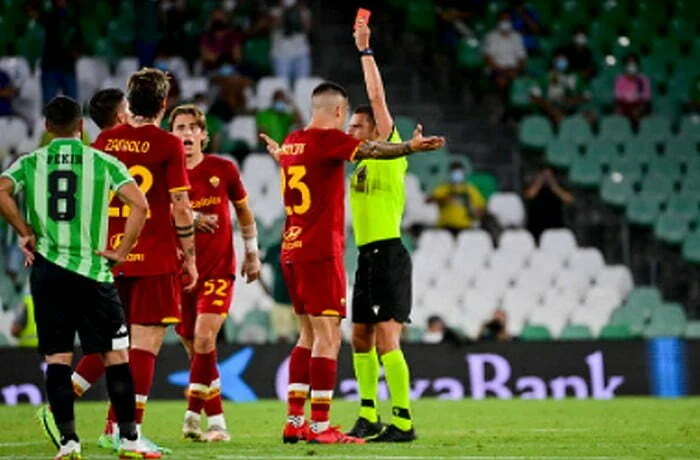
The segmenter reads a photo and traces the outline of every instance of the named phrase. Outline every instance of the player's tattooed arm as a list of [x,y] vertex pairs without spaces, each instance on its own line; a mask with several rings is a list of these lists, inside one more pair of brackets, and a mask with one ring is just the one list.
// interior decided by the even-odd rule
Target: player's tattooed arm
[[196,266],[195,247],[195,232],[194,219],[189,198],[187,191],[178,190],[171,192],[172,211],[175,228],[184,257],[183,267],[188,277],[184,290],[191,290],[196,286],[198,275]]
[[413,138],[408,141],[397,143],[392,143],[385,141],[366,141],[359,145],[355,155],[355,159],[393,159],[409,155],[416,152],[435,150],[444,146],[445,141],[444,137],[436,136],[423,137],[422,132],[422,127],[419,123],[414,131]]

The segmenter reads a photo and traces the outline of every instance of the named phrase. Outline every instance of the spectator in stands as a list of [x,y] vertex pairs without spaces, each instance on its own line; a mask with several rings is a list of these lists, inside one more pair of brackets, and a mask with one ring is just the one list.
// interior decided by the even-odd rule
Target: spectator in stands
[[572,204],[575,200],[574,196],[563,187],[559,183],[553,170],[548,166],[543,166],[534,176],[525,190],[524,195],[527,202],[527,227],[537,241],[545,229],[555,228],[565,227],[564,207]]
[[[581,111],[585,103],[590,99],[585,90],[585,85],[581,77],[570,69],[567,55],[561,50],[554,54],[549,72],[541,87],[537,86],[533,87],[531,94],[532,101],[538,107],[557,125],[566,116]],[[585,111],[584,115],[588,118],[592,119],[591,111]]]
[[287,96],[283,90],[279,89],[273,94],[271,105],[267,108],[260,110],[256,113],[256,122],[259,133],[265,133],[277,142],[281,144],[286,136],[293,128],[301,123],[302,117],[298,109],[291,98]]
[[526,4],[525,0],[514,0],[510,12],[510,16],[514,30],[515,30],[522,36],[524,45],[528,53],[532,53],[538,49],[537,37],[541,32],[541,25],[538,12],[534,6]]
[[577,26],[574,30],[572,36],[572,42],[566,48],[565,53],[568,60],[569,67],[571,71],[575,72],[586,81],[590,80],[595,75],[596,67],[594,60],[593,53],[588,43],[588,39],[585,26]]
[[485,212],[486,201],[475,186],[467,182],[466,172],[461,162],[455,161],[450,164],[448,181],[437,186],[433,192],[427,199],[427,203],[437,203],[439,210],[437,226],[449,230],[456,235],[461,231],[472,227],[475,221],[479,221]]
[[509,11],[502,11],[498,18],[497,28],[489,32],[486,36],[483,50],[488,71],[503,101],[507,101],[508,90],[512,81],[523,71],[527,56],[522,37],[518,32],[514,31]]
[[270,314],[271,325],[274,333],[279,342],[290,343],[295,341],[297,336],[297,322],[292,305],[291,299],[287,290],[279,260],[281,249],[281,241],[267,248],[264,259],[261,261],[271,266],[272,280],[266,280],[261,276],[260,283],[267,294],[272,297],[275,303]]
[[692,80],[690,84],[689,93],[689,107],[692,112],[696,113],[700,113],[700,74],[698,74]]
[[272,45],[271,52],[274,74],[279,77],[287,78],[290,82],[296,79],[311,76],[311,49],[308,35],[311,31],[312,19],[311,12],[303,0],[280,0],[278,6],[270,10],[272,29]]
[[41,79],[43,107],[61,91],[64,95],[78,100],[76,77],[76,61],[79,56],[82,45],[79,25],[76,19],[68,8],[68,0],[52,0],[52,9],[40,15],[39,20],[45,31],[44,45],[41,61]]
[[206,30],[200,41],[200,56],[205,73],[212,75],[228,76],[239,73],[239,68],[242,56],[242,47],[244,38],[242,33],[234,29],[228,16],[225,10],[219,9],[213,12],[211,16]]
[[17,96],[18,92],[16,88],[13,85],[9,75],[4,70],[0,69],[0,116],[11,116],[15,114],[12,105],[13,99]]
[[505,311],[499,309],[494,312],[492,319],[483,324],[479,333],[478,339],[481,341],[493,341],[504,342],[511,341],[513,338],[507,328],[507,317]]
[[624,73],[616,77],[615,84],[616,113],[621,114],[629,118],[635,127],[638,126],[639,121],[649,112],[649,107],[651,99],[651,87],[649,78],[645,75],[640,73],[639,62],[639,57],[635,54],[630,54],[625,60]]
[[446,326],[442,318],[436,315],[432,315],[427,320],[427,327],[423,335],[422,341],[423,343],[434,344],[445,343],[455,345],[460,345],[463,341],[459,334],[450,328]]

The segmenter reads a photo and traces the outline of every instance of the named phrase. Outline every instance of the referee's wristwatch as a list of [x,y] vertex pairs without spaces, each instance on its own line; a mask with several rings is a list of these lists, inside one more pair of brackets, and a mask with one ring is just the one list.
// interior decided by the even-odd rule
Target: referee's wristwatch
[[373,56],[373,52],[372,48],[369,48],[369,47],[359,51],[360,55],[363,56]]

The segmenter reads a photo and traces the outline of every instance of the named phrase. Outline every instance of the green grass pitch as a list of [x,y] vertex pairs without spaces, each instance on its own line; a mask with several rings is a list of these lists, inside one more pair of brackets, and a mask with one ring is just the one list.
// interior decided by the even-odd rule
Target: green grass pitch
[[[700,398],[671,400],[643,398],[622,398],[610,401],[570,400],[525,401],[521,400],[502,401],[496,400],[472,401],[420,400],[413,405],[419,441],[409,445],[371,445],[317,446],[307,444],[285,445],[281,444],[281,430],[285,408],[281,402],[269,401],[245,404],[226,403],[226,413],[233,440],[227,444],[195,444],[181,440],[179,435],[185,407],[184,401],[148,402],[144,432],[156,441],[175,450],[167,459],[300,459],[313,458],[352,459],[529,458],[700,458]],[[36,408],[26,405],[0,408],[0,459],[50,459],[56,451],[42,435],[34,418]],[[75,407],[85,459],[117,458],[108,452],[97,448],[94,441],[103,425],[105,404],[80,402]],[[338,402],[333,407],[333,421],[349,428],[356,414],[356,403]],[[388,421],[389,409],[385,402],[381,407]]]

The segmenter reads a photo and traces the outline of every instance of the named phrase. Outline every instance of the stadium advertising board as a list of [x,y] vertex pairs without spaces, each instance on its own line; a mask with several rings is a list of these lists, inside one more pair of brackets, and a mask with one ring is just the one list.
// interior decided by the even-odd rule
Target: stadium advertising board
[[[412,369],[412,398],[433,397],[447,399],[521,398],[526,399],[561,398],[565,397],[607,399],[625,395],[652,395],[671,397],[700,393],[700,341],[682,341],[675,339],[659,339],[654,341],[521,343],[499,344],[495,343],[458,347],[439,345],[407,345],[404,352]],[[290,346],[276,345],[250,346],[225,346],[220,347],[219,364],[222,381],[222,394],[229,400],[244,402],[273,398],[285,399]],[[0,397],[3,404],[12,405],[22,402],[38,404],[46,399],[42,389],[43,366],[35,350],[6,348],[0,350],[0,359],[3,364],[0,374]],[[151,399],[182,399],[188,380],[186,355],[180,346],[165,346],[157,363]],[[342,348],[336,397],[357,400],[357,386],[353,377],[350,349]],[[106,399],[105,383],[101,381],[85,395],[89,399]],[[382,377],[379,388],[381,398],[385,400],[389,392]]]

